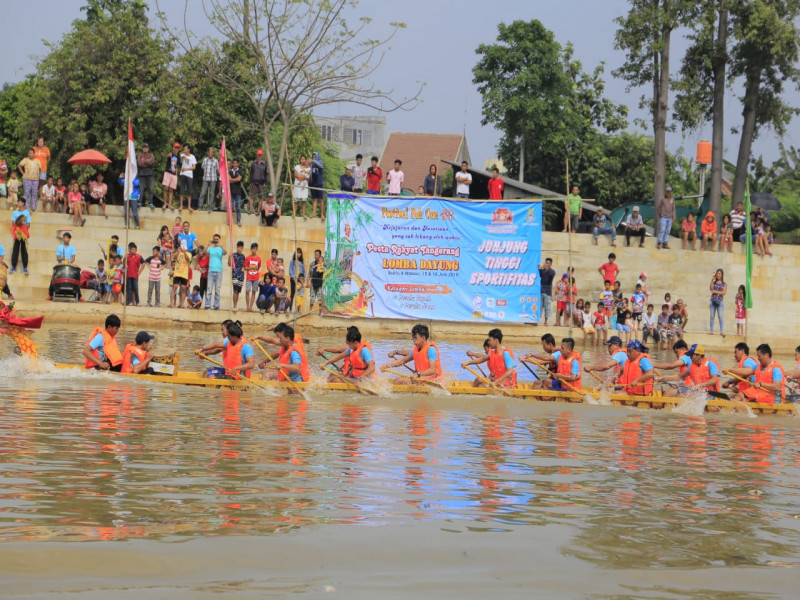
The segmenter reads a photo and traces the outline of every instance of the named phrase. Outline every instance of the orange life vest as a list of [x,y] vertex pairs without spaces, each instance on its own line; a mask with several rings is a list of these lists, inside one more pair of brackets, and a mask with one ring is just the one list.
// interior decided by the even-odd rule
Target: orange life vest
[[[119,349],[115,338],[108,333],[106,329],[97,327],[92,332],[86,344],[91,342],[99,332],[103,337],[103,351],[107,360],[113,368],[122,362],[122,354]],[[86,359],[85,364],[85,368],[97,368],[96,364]],[[100,361],[100,354],[99,349],[94,349],[91,354]]]
[[[739,392],[744,392],[752,387],[748,383],[739,381],[738,388]],[[756,360],[749,356],[744,356],[738,363],[737,368],[743,368],[744,361],[750,358]],[[755,381],[753,375],[749,378],[748,378],[751,382]],[[758,361],[755,362],[758,364]]]
[[572,376],[571,368],[574,360],[578,360],[579,370],[578,380],[566,382],[566,388],[573,387],[578,389],[582,389],[582,363],[580,353],[573,350],[573,351],[569,359],[564,358],[563,354],[559,357],[556,372],[559,374],[567,376]]
[[147,351],[141,348],[134,343],[126,345],[122,358],[122,362],[121,373],[133,373],[132,358],[134,354],[138,359],[140,364],[146,360],[147,356]]
[[347,376],[356,378],[362,376],[365,372],[368,366],[366,362],[361,357],[361,352],[364,347],[367,347],[372,354],[372,348],[370,342],[363,340],[355,350],[351,350],[349,356],[345,356],[345,361],[343,373]]
[[[780,395],[785,397],[785,372],[782,366],[778,362],[773,360],[765,369],[760,364],[755,371],[755,382],[761,384],[770,384],[774,382],[772,380],[774,368],[778,368],[784,376],[781,381],[781,388]],[[750,387],[745,394],[748,398],[757,402],[769,404],[774,404],[780,402],[780,399],[776,397],[776,392],[754,387]]]
[[715,384],[708,386],[702,386],[703,383],[711,379],[709,364],[713,362],[717,368],[717,373],[721,372],[719,365],[716,359],[712,357],[702,359],[701,365],[697,365],[693,362],[690,368],[691,377],[694,383],[695,384],[711,391],[720,391],[720,383],[718,376]]
[[[505,351],[508,351],[512,358],[515,359],[512,349],[501,347],[497,351],[489,350],[488,367],[489,371],[495,381],[501,378],[507,371],[503,355]],[[511,387],[515,388],[517,385],[517,375],[515,370],[513,374],[498,385],[504,387]]]
[[[303,345],[299,346],[295,343],[288,347],[281,347],[279,359],[279,364],[287,365],[291,364],[291,352],[296,351],[300,354],[301,360],[301,365],[300,372],[303,382],[309,381],[310,375],[310,371],[305,351]],[[278,381],[286,381],[288,378],[281,369],[278,373]]]
[[428,351],[430,347],[436,348],[438,358],[436,362],[436,371],[434,376],[425,376],[424,379],[435,379],[441,377],[442,373],[441,362],[441,355],[435,343],[430,342],[426,342],[420,350],[415,345],[412,354],[416,371],[423,372],[429,369],[430,365],[428,357]]
[[[628,359],[623,369],[623,373],[618,380],[619,383],[626,384],[636,380],[644,374],[640,366],[640,362],[643,357],[651,358],[647,353],[641,353],[637,359],[633,360]],[[653,388],[653,382],[652,379],[638,385],[626,387],[622,392],[631,395],[651,395]]]
[[[244,364],[241,351],[246,342],[242,336],[237,344],[234,345],[229,338],[227,346],[223,348],[222,355],[224,365],[228,371],[228,374],[233,376],[236,380],[240,378],[241,372],[231,370],[234,368]],[[245,377],[250,378],[251,373],[250,369],[244,373]]]

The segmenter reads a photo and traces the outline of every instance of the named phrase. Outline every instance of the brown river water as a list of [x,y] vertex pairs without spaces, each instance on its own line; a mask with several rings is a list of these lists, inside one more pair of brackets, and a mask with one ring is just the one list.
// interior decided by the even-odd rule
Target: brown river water
[[[11,356],[11,343],[0,341],[0,596],[19,598],[328,598],[797,598],[800,580],[800,419],[643,410],[597,405],[569,405],[490,396],[392,395],[373,397],[311,390],[309,402],[297,397],[121,382],[112,375],[56,370],[46,359],[37,364]],[[55,362],[75,362],[89,332],[87,327],[47,327],[34,336],[46,357]],[[162,331],[157,344],[181,350],[184,368],[201,368],[189,349],[214,339],[215,332]],[[441,343],[448,369],[457,376],[466,345]],[[389,349],[409,346],[409,341],[375,341],[379,364]],[[590,363],[604,355],[591,349],[583,362]]]

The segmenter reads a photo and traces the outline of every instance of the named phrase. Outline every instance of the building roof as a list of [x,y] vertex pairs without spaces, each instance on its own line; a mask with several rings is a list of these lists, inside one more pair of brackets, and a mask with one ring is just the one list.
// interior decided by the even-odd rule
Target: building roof
[[[505,189],[504,198],[509,199],[522,199],[543,197],[552,198],[563,198],[564,195],[531,184],[527,184],[514,179],[504,178]],[[486,184],[491,177],[491,172],[486,170],[469,167],[468,170],[473,176],[473,184],[475,192],[471,189],[470,194],[471,198],[484,199],[488,199],[488,191],[486,188]],[[442,161],[458,171],[461,168],[460,161],[456,161],[443,159]],[[479,176],[481,180],[475,179],[475,175]],[[584,207],[588,204],[584,202]]]
[[[385,174],[393,168],[394,159],[400,159],[402,163],[401,169],[405,175],[403,187],[415,193],[418,187],[422,185],[425,177],[428,173],[431,164],[436,164],[439,171],[444,170],[440,160],[458,161],[459,165],[462,160],[470,161],[465,136],[461,134],[442,134],[394,132],[390,134],[380,159],[380,166]],[[364,161],[369,161],[367,156]]]

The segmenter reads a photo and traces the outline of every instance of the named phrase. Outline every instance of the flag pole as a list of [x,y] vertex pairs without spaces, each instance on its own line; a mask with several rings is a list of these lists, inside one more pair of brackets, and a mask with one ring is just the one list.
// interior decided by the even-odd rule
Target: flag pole
[[[746,182],[745,197],[745,215],[746,227],[745,236],[746,264],[745,299],[744,306],[746,310],[753,308],[753,302],[751,288],[751,283],[753,263],[752,231],[751,214],[751,204],[749,186],[749,178]],[[747,319],[745,319],[745,340],[747,337]]]

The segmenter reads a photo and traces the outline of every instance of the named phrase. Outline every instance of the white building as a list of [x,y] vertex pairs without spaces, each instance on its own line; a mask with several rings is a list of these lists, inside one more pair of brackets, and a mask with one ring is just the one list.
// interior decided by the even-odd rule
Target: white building
[[354,162],[356,154],[361,153],[368,165],[370,157],[374,155],[380,157],[386,141],[386,117],[351,116],[325,117],[316,116],[315,120],[321,131],[323,139],[337,146],[339,151],[339,157],[349,162]]

